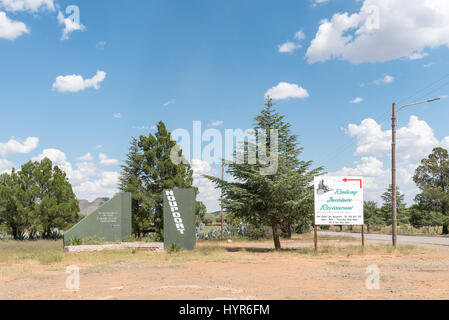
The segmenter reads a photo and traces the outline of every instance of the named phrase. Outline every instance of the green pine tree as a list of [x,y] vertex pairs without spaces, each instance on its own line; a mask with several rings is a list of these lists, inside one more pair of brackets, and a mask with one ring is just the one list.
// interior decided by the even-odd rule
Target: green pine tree
[[[297,136],[291,133],[291,124],[284,121],[284,116],[273,109],[274,104],[269,97],[261,114],[255,117],[254,128],[255,141],[260,144],[256,145],[248,141],[244,142],[240,148],[234,152],[234,158],[241,154],[245,163],[233,162],[227,162],[227,173],[231,175],[233,181],[229,182],[210,176],[205,176],[223,189],[224,196],[223,205],[227,212],[255,226],[271,225],[274,244],[276,250],[281,249],[279,227],[287,225],[289,229],[294,224],[306,221],[311,225],[313,213],[313,189],[312,185],[314,177],[320,173],[322,168],[310,170],[312,162],[298,160],[303,148],[298,148]],[[273,164],[264,164],[259,161],[255,164],[251,164],[248,160],[250,155],[254,150],[260,158],[262,152],[260,146],[263,141],[261,133],[265,132],[266,140],[265,147],[268,159],[277,154],[277,169],[274,173],[269,175],[263,174],[263,170],[268,168]],[[277,142],[270,139],[270,130],[278,130]]]
[[[133,232],[138,236],[155,229],[163,238],[163,190],[167,189],[182,188],[193,188],[197,194],[197,188],[193,186],[193,172],[190,165],[185,161],[180,164],[173,163],[170,156],[176,146],[176,142],[172,140],[171,135],[167,130],[165,125],[162,121],[157,124],[157,131],[154,135],[150,133],[148,136],[141,136],[137,139],[133,138],[129,150],[125,163],[122,167],[122,173],[120,179],[120,190],[132,193]],[[197,210],[204,210],[204,205],[197,203]],[[182,158],[182,150],[178,150],[178,156]]]

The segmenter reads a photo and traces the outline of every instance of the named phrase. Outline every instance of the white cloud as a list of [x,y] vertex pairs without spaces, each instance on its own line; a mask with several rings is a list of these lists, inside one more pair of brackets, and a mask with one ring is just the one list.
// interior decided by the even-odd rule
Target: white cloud
[[113,117],[119,119],[122,117],[121,113],[113,113]]
[[78,92],[86,89],[92,87],[97,90],[101,87],[99,85],[106,77],[106,73],[103,71],[97,71],[96,75],[89,79],[85,79],[80,75],[76,75],[58,76],[53,84],[53,90],[63,93],[64,92]]
[[7,157],[16,154],[26,154],[36,149],[39,143],[39,138],[35,137],[29,137],[22,143],[16,140],[12,139],[5,143],[0,143],[0,155],[4,157]]
[[[357,147],[355,153],[356,156],[361,156],[361,162],[357,162],[354,168],[344,168],[335,173],[339,175],[357,175],[366,176],[368,184],[366,186],[369,200],[374,200],[378,201],[385,188],[391,183],[390,169],[391,141],[391,130],[383,130],[380,124],[372,119],[364,119],[360,125],[349,124],[345,132],[350,136],[356,138]],[[449,136],[440,141],[435,137],[433,129],[424,121],[420,120],[415,116],[411,116],[408,125],[397,130],[397,151],[398,185],[403,193],[405,193],[408,203],[412,203],[414,196],[419,192],[413,181],[413,176],[415,171],[421,160],[429,155],[436,146],[449,147]]]
[[117,165],[119,161],[116,159],[108,158],[108,156],[106,154],[102,153],[99,154],[99,159],[101,164],[106,166],[110,166]]
[[216,120],[212,121],[210,124],[209,122],[209,127],[214,127],[221,126],[223,123],[223,121],[219,120]]
[[89,153],[82,157],[78,158],[79,162],[75,164],[76,169],[73,168],[72,164],[68,162],[66,154],[62,151],[57,149],[45,149],[38,156],[33,158],[33,161],[40,161],[46,157],[50,159],[56,165],[67,174],[69,180],[78,199],[86,199],[91,201],[99,197],[112,197],[118,190],[119,176],[121,175],[117,172],[109,171],[104,171],[95,166],[95,164],[90,160]]
[[198,201],[202,201],[206,206],[209,212],[213,212],[219,210],[219,201],[221,194],[220,190],[215,188],[215,184],[210,181],[202,176],[203,174],[210,175],[216,175],[216,171],[206,162],[199,159],[192,159],[191,165],[193,172],[193,177],[194,181],[193,185],[199,189],[199,193],[197,199]]
[[167,107],[172,104],[175,104],[175,100],[173,99],[169,101],[168,101],[163,104],[164,107]]
[[338,171],[330,174],[336,176],[360,176],[364,178],[364,196],[366,200],[371,200],[379,202],[380,196],[384,191],[386,187],[390,184],[389,180],[390,176],[390,171],[384,168],[384,163],[375,157],[362,157],[361,160],[356,162],[354,168],[349,168],[345,167]]
[[428,53],[424,52],[416,52],[412,54],[408,57],[411,60],[417,60],[425,58],[427,55],[428,57]]
[[32,161],[41,161],[45,158],[49,159],[56,165],[61,169],[66,172],[69,177],[73,174],[73,171],[72,166],[67,160],[66,154],[58,149],[51,148],[49,149],[45,149],[37,156],[32,158]]
[[29,29],[27,27],[23,22],[11,20],[11,19],[7,17],[5,12],[1,11],[0,12],[0,38],[3,38],[9,40],[14,40],[20,36],[25,33],[29,33]]
[[328,2],[328,0],[311,0],[311,7],[315,7],[320,4]]
[[16,12],[21,11],[28,11],[34,13],[42,9],[46,9],[50,11],[54,11],[55,9],[54,0],[0,0],[0,7],[5,8],[5,10],[10,11]]
[[349,102],[352,104],[358,104],[364,101],[363,98],[359,97],[357,97]]
[[105,41],[100,41],[96,44],[95,48],[96,46],[96,49],[100,50],[104,50],[105,46],[106,48],[107,42]]
[[118,186],[120,174],[117,172],[98,172],[95,178],[87,180],[78,184],[73,187],[74,191],[79,199],[86,199],[91,201],[99,197],[108,197],[110,198],[119,191]]
[[306,37],[304,32],[301,30],[299,30],[295,33],[294,38],[294,39],[299,40],[299,41],[305,39],[305,37]]
[[151,128],[147,126],[134,126],[131,128],[138,130],[149,130],[153,128],[151,126]]
[[300,30],[296,32],[293,38],[297,41],[295,42],[291,41],[287,41],[284,43],[280,45],[278,45],[278,51],[281,53],[291,53],[295,50],[302,47],[302,46],[299,42],[304,39],[305,39],[305,35],[303,31],[301,30]]
[[86,154],[82,156],[77,158],[77,160],[82,161],[93,161],[94,159],[90,152],[86,153]]
[[9,172],[15,165],[14,163],[6,159],[0,159],[0,174],[2,173]]
[[377,85],[384,84],[388,84],[392,83],[395,79],[394,77],[390,75],[387,75],[382,78],[376,80],[373,82]]
[[343,59],[355,64],[367,62],[383,62],[401,58],[417,58],[424,55],[424,50],[428,48],[438,48],[442,46],[449,46],[449,1],[435,0],[364,0],[362,7],[358,13],[351,14],[347,12],[334,14],[330,20],[324,18],[319,28],[307,51],[306,56],[309,63],[323,62],[330,59]]
[[296,84],[292,84],[284,82],[280,82],[277,86],[273,87],[270,89],[265,93],[265,97],[266,97],[270,96],[272,99],[277,100],[292,98],[304,99],[309,97],[307,90],[301,87]]
[[283,45],[278,45],[278,51],[281,53],[292,53],[295,49],[300,48],[301,48],[301,45],[293,43],[294,42],[288,41],[282,44]]
[[61,40],[68,40],[70,37],[70,33],[74,32],[75,31],[83,31],[87,28],[85,26],[78,22],[74,21],[74,19],[69,18],[65,18],[64,14],[60,11],[59,11],[57,16],[58,22],[60,25],[64,25],[64,28],[62,33]]

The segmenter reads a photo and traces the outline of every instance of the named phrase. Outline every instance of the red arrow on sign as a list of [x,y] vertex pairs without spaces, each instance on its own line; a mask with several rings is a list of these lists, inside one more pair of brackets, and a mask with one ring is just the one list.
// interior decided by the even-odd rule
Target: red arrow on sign
[[345,182],[355,181],[359,181],[360,183],[360,188],[361,190],[363,186],[362,183],[362,179],[348,179],[346,178],[342,180]]

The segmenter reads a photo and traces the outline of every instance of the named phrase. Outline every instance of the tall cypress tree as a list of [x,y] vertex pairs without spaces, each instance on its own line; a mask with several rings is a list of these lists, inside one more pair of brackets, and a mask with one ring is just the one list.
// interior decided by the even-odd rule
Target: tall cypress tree
[[[265,143],[266,154],[269,158],[277,151],[277,170],[269,175],[263,174],[261,169],[266,169],[271,164],[264,164],[259,161],[255,164],[232,162],[227,162],[227,172],[233,179],[229,182],[210,176],[205,177],[216,183],[217,187],[221,187],[225,197],[223,204],[227,211],[252,224],[259,225],[270,225],[272,229],[274,245],[276,250],[281,249],[279,227],[286,224],[291,225],[296,222],[310,221],[313,214],[313,189],[312,185],[314,177],[320,173],[323,168],[310,169],[312,161],[303,161],[299,159],[302,149],[298,147],[297,136],[291,133],[291,124],[284,121],[284,116],[273,109],[274,104],[271,99],[267,98],[266,104],[260,115],[254,117],[254,133],[257,146],[248,141],[243,143],[241,148],[234,152],[235,157],[240,152],[247,161],[251,151],[255,149],[260,157],[263,134],[266,138]],[[270,138],[270,130],[278,130],[277,149],[275,149],[276,143]]]

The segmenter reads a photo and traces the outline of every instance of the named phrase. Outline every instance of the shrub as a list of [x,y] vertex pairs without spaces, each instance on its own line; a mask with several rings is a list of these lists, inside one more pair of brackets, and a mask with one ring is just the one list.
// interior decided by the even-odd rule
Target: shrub
[[77,237],[74,237],[70,239],[70,245],[73,246],[77,246],[82,245],[82,239],[81,239]]
[[104,238],[96,236],[90,236],[92,237],[87,237],[82,239],[82,244],[87,245],[99,245],[105,243],[105,242]]
[[171,243],[167,250],[167,254],[168,253],[170,254],[177,253],[182,250],[181,249],[179,245],[175,242]]
[[303,221],[299,223],[296,228],[295,231],[297,234],[305,234],[310,232],[311,230],[311,224],[309,222],[305,222]]
[[202,219],[204,224],[208,226],[212,225],[214,223],[215,219],[215,215],[207,213],[207,214],[204,215],[203,219]]

